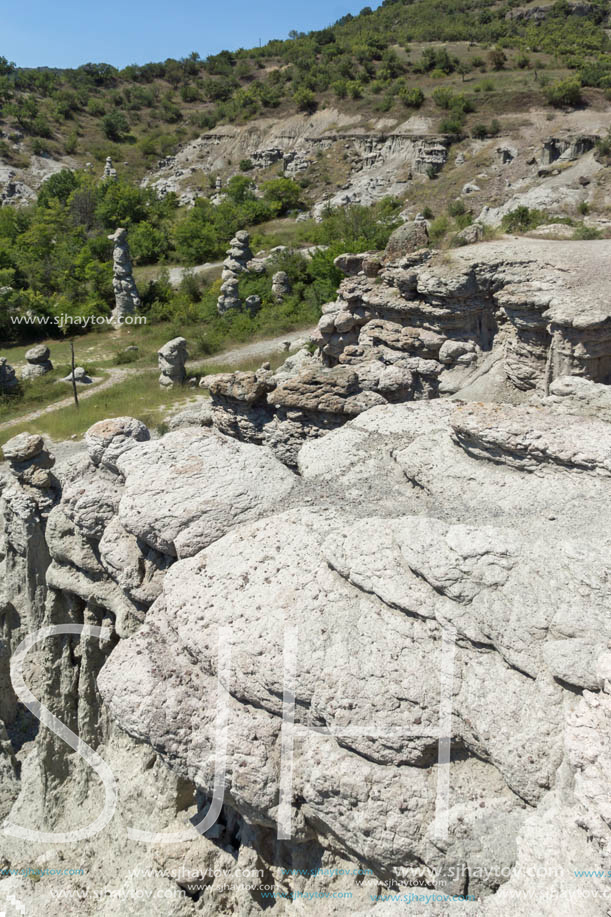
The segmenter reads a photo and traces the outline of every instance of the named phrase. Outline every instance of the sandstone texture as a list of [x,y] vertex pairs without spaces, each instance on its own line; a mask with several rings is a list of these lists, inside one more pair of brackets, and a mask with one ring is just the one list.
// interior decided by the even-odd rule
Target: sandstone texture
[[[611,525],[611,418],[607,242],[559,243],[508,240],[456,249],[448,256],[424,250],[339,256],[345,276],[336,301],[325,307],[315,338],[278,368],[203,377],[209,393],[170,420],[171,431],[155,439],[135,417],[110,418],[85,434],[86,451],[56,465],[42,437],[24,432],[6,443],[0,481],[0,812],[6,823],[55,832],[87,827],[102,811],[106,792],[91,766],[26,710],[11,680],[11,661],[24,637],[46,626],[71,624],[72,633],[48,634],[26,656],[25,679],[33,694],[109,764],[118,788],[118,809],[98,835],[42,847],[43,863],[76,862],[86,870],[79,889],[120,888],[124,896],[81,897],[72,911],[90,917],[238,914],[253,917],[269,907],[282,914],[429,915],[607,917],[611,719],[611,588],[608,575]],[[8,912],[15,897],[31,912],[63,917],[74,878],[25,883],[14,876],[0,881],[0,907]],[[3,841],[4,862],[14,869],[32,865],[32,841],[10,834]],[[148,870],[149,898],[137,901],[138,868]],[[104,627],[101,638],[78,632],[86,626]],[[194,828],[212,811],[207,830]]]

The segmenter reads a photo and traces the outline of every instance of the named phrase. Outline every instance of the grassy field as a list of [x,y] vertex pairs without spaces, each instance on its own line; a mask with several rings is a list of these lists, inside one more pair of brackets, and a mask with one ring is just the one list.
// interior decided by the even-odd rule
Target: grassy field
[[[52,440],[57,441],[80,437],[91,425],[102,419],[124,415],[136,417],[152,429],[158,428],[170,416],[190,401],[195,401],[206,396],[202,390],[194,389],[187,385],[168,389],[161,388],[158,383],[158,372],[154,370],[145,370],[130,374],[129,378],[108,389],[81,401],[78,409],[73,405],[53,411],[27,423],[13,425],[8,429],[0,431],[0,446],[19,433],[25,432],[38,433],[49,436]],[[214,373],[257,369],[267,360],[275,370],[287,356],[275,351],[230,364],[211,361],[198,370],[198,375],[206,375]],[[32,402],[29,408],[33,410],[42,405]],[[60,394],[65,398],[67,390],[61,389]]]

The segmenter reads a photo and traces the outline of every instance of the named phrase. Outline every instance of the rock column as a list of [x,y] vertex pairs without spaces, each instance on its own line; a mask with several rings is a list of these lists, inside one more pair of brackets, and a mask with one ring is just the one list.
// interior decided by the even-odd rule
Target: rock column
[[242,304],[238,294],[238,287],[239,275],[248,269],[248,264],[252,257],[252,253],[249,246],[249,234],[245,231],[239,231],[231,241],[223,265],[221,293],[218,299],[217,308],[220,315],[231,309],[241,308]]
[[114,243],[113,256],[113,287],[115,295],[115,308],[112,314],[112,321],[120,325],[128,315],[132,315],[140,306],[141,302],[133,275],[132,264],[127,238],[127,230],[119,227],[114,234],[107,237]]
[[182,337],[178,337],[166,343],[158,352],[158,360],[160,372],[159,384],[164,387],[171,387],[177,384],[183,384],[186,378],[185,363],[188,356],[187,349],[187,341]]

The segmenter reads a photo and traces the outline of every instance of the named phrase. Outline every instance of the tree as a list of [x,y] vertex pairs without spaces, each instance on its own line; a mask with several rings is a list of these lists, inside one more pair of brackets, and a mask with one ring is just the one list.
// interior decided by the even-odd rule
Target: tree
[[236,175],[231,178],[227,184],[226,191],[230,199],[236,203],[240,204],[248,200],[254,199],[253,188],[254,184],[251,179],[243,175]]
[[277,202],[280,206],[279,213],[282,214],[288,211],[296,209],[300,206],[300,199],[301,189],[299,185],[291,179],[285,178],[277,178],[264,183],[262,187],[265,199],[271,202]]
[[503,69],[507,59],[506,56],[501,48],[493,48],[488,55],[488,59],[490,64],[494,70],[498,71]]
[[302,87],[296,91],[293,97],[294,101],[299,109],[308,113],[313,113],[316,109],[318,104],[314,92],[304,87]]
[[552,84],[546,89],[546,96],[548,103],[556,107],[575,107],[581,104],[583,100],[580,82],[575,79],[565,79]]
[[129,129],[129,123],[125,115],[121,111],[115,110],[104,117],[102,123],[104,132],[107,138],[114,142],[122,142]]

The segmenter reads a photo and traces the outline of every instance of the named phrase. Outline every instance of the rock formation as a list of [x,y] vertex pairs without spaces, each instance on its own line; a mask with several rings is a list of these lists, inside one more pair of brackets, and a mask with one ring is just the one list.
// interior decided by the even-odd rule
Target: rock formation
[[102,178],[105,180],[109,179],[114,181],[118,178],[116,169],[113,166],[112,158],[109,155],[106,159]]
[[47,346],[41,344],[30,348],[25,354],[27,365],[21,370],[21,379],[30,379],[47,374],[53,369],[53,365],[50,359],[50,351]]
[[[564,265],[574,261],[575,244],[526,239],[461,247],[448,254],[436,254],[425,248],[412,252],[414,232],[426,234],[426,224],[416,222],[398,230],[385,253],[373,252],[340,256],[335,263],[346,275],[335,301],[326,305],[313,339],[319,352],[313,357],[305,350],[301,363],[275,373],[237,373],[202,379],[201,385],[210,387],[214,420],[219,429],[243,440],[270,445],[287,464],[294,465],[299,447],[305,438],[322,435],[375,403],[431,399],[451,395],[520,401],[535,393],[546,394],[553,379],[570,374],[605,383],[611,378],[611,315],[603,278],[611,251],[609,242],[580,243],[579,264],[568,277]],[[343,395],[337,399],[339,379]],[[401,245],[409,250],[401,256]]]
[[127,238],[127,230],[119,227],[113,234],[107,237],[113,242],[113,288],[115,296],[115,308],[112,314],[112,321],[118,324],[122,324],[128,316],[132,315],[140,306],[140,299],[133,275],[131,258]]
[[[127,417],[96,424],[86,435],[87,452],[58,468],[61,491],[20,469],[41,454],[39,437],[22,436],[7,446],[13,480],[1,483],[2,571],[6,584],[0,650],[2,775],[0,809],[9,823],[62,832],[90,822],[103,810],[99,782],[89,767],[48,729],[32,730],[8,681],[8,661],[24,635],[49,624],[104,625],[106,637],[55,636],[29,650],[31,690],[107,761],[120,788],[118,812],[101,832],[78,843],[81,887],[138,888],[133,869],[149,868],[147,914],[167,915],[164,893],[186,889],[177,914],[261,913],[271,892],[279,914],[293,913],[295,896],[318,895],[317,914],[338,913],[327,893],[349,897],[348,913],[390,915],[382,894],[472,896],[452,903],[452,911],[477,917],[516,913],[516,899],[554,891],[554,914],[605,917],[605,860],[611,840],[606,803],[611,735],[611,673],[608,565],[611,485],[609,403],[607,387],[583,378],[557,378],[535,406],[437,400],[375,406],[299,449],[296,476],[267,449],[191,425],[151,441],[143,424]],[[57,891],[74,889],[74,877],[57,875],[51,883],[0,881],[0,905],[14,892],[30,911],[59,917]],[[298,406],[344,408],[353,397],[354,371],[338,364],[323,394],[313,382]],[[9,836],[2,847],[13,869],[30,865],[32,842]],[[212,830],[200,835],[192,826],[206,815],[217,786],[223,786],[222,806]],[[217,704],[230,724],[224,771],[219,785],[220,736]],[[448,907],[411,900],[410,913],[445,915]],[[291,411],[294,391],[287,381],[276,399]],[[127,829],[152,833],[153,845],[129,839]],[[53,851],[67,863],[77,848],[61,842]],[[587,889],[587,909],[574,906]],[[179,830],[185,840],[163,843]],[[576,863],[591,875],[576,877]]]
[[291,286],[288,274],[284,271],[277,271],[272,278],[272,293],[277,302],[282,302],[286,296],[290,295],[291,291]]
[[5,357],[0,357],[0,393],[4,394],[13,392],[18,387],[18,381],[14,369],[8,362]]
[[75,367],[74,371],[72,371],[60,381],[72,383],[73,379],[79,384],[91,384],[93,380],[87,373],[84,367]]
[[182,337],[177,337],[166,343],[158,352],[158,362],[160,373],[159,384],[164,387],[170,387],[183,384],[186,378],[185,364],[188,357],[186,339]]
[[252,257],[252,253],[249,247],[249,233],[243,230],[237,232],[235,237],[231,240],[227,255],[223,263],[221,294],[218,299],[217,307],[219,314],[223,314],[231,309],[239,309],[242,305],[238,292],[239,276],[248,269],[248,264]]

